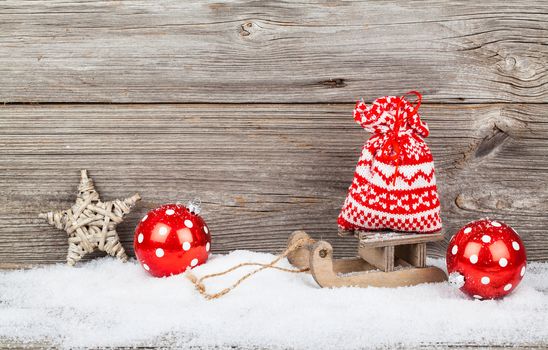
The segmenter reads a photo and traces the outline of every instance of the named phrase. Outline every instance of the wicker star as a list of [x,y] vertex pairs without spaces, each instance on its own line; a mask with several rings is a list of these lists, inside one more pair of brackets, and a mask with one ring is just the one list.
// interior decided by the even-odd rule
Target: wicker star
[[86,170],[81,170],[81,181],[78,188],[79,192],[74,205],[68,210],[44,213],[39,214],[40,217],[46,219],[50,225],[67,232],[69,245],[67,256],[67,263],[72,266],[87,254],[97,250],[102,251],[123,261],[127,261],[128,257],[120,242],[116,227],[130,211],[141,198],[139,193],[123,200],[117,199],[113,201],[102,202],[94,186],[92,179],[88,178]]

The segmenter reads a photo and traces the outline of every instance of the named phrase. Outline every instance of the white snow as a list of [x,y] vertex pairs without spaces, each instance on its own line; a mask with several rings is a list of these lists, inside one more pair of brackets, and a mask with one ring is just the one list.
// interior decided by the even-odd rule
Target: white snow
[[[449,343],[470,344],[548,344],[548,263],[531,263],[521,284],[509,297],[498,301],[480,301],[469,298],[446,283],[400,288],[356,288],[320,289],[309,274],[292,274],[274,270],[264,271],[252,277],[235,290],[218,300],[205,301],[183,275],[160,279],[151,277],[134,261],[125,264],[110,258],[102,258],[72,268],[61,264],[29,270],[0,272],[0,339],[18,342],[42,342],[67,348],[84,347],[155,345],[181,347],[195,346],[224,348],[235,347],[257,347],[307,349],[348,349],[399,345],[409,347],[421,344]],[[208,263],[193,269],[196,276],[221,270],[241,262],[270,262],[274,255],[242,251],[237,251],[225,256],[212,256]],[[237,273],[206,282],[211,291],[220,290],[250,269],[242,269]],[[443,260],[429,260],[439,266],[444,264]],[[282,265],[290,267],[285,260]]]

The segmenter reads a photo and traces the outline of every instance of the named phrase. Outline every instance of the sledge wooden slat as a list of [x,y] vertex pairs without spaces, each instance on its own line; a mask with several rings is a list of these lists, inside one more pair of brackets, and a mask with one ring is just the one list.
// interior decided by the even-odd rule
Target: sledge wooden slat
[[440,241],[444,238],[443,233],[427,234],[404,234],[392,232],[388,233],[374,233],[360,232],[356,235],[360,238],[359,243],[358,252],[359,256],[381,270],[386,272],[393,271],[395,260],[402,259],[410,265],[416,267],[422,267],[426,266],[426,243]]
[[419,89],[433,102],[465,103],[474,102],[527,102],[540,103],[548,101],[548,76],[545,69],[548,52],[546,29],[548,25],[548,3],[540,1],[513,2],[498,0],[489,3],[430,0],[417,4],[406,0],[388,1],[261,1],[235,0],[226,3],[215,0],[161,1],[144,1],[6,0],[0,8],[0,102],[131,102],[144,103],[213,102],[217,103],[278,102],[353,102],[363,96],[367,101],[381,95]]
[[[125,249],[132,255],[133,230],[138,221],[148,210],[167,202],[186,201],[194,197],[202,198],[204,216],[213,233],[212,250],[217,253],[238,249],[278,252],[284,247],[288,232],[299,228],[332,243],[338,256],[356,256],[357,239],[338,237],[336,219],[352,179],[361,147],[368,136],[352,119],[353,104],[318,105],[206,105],[0,105],[0,203],[0,263],[33,264],[63,262],[67,252],[66,235],[51,228],[36,216],[45,209],[62,209],[72,204],[76,194],[75,184],[81,169],[88,169],[98,189],[109,199],[123,197],[139,191],[143,199],[118,230]],[[530,260],[548,260],[548,242],[545,229],[548,225],[548,156],[548,108],[544,105],[424,105],[420,107],[423,117],[429,124],[431,133],[427,141],[433,152],[441,201],[445,240],[429,244],[429,256],[445,256],[447,240],[467,222],[483,217],[497,218],[511,225],[521,234]]]
[[389,272],[394,270],[394,246],[378,247],[369,248],[361,246],[358,249],[358,255],[369,263],[382,271]]
[[444,240],[444,235],[442,232],[427,234],[402,234],[393,232],[379,233],[375,233],[359,232],[358,235],[359,243],[360,247],[371,248],[387,246],[394,246],[406,244],[411,244],[433,242]]
[[393,265],[400,267],[406,268],[417,267],[400,258],[396,258],[395,260],[395,264]]
[[426,266],[426,243],[416,243],[418,244],[402,245],[394,246],[395,250],[395,257],[402,259],[407,262],[411,265],[417,267],[422,267]]

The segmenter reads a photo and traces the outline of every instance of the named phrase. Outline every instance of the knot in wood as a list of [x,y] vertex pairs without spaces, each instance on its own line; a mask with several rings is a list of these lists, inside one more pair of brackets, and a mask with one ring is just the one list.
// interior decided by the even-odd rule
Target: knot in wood
[[253,23],[251,22],[246,22],[240,26],[240,35],[243,36],[248,36],[251,34],[250,30],[252,29],[253,25]]

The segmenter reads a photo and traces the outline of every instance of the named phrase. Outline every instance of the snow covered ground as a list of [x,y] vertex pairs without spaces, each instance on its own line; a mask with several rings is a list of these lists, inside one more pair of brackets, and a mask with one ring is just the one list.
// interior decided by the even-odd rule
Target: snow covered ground
[[[192,284],[182,275],[160,279],[151,277],[134,261],[125,264],[109,258],[102,258],[73,268],[60,264],[31,270],[0,272],[0,342],[44,342],[68,348],[79,346],[123,346],[154,344],[166,346],[241,347],[259,347],[309,349],[343,348],[348,349],[399,345],[407,347],[426,343],[503,344],[548,344],[548,263],[530,263],[523,281],[513,294],[501,301],[471,300],[446,283],[393,289],[371,288],[320,289],[309,275],[268,270],[252,277],[231,293],[218,300],[206,301],[195,290]],[[216,271],[244,261],[269,262],[273,255],[242,251],[237,251],[225,256],[212,256],[208,263],[193,270],[197,276]],[[248,270],[243,269],[239,273],[205,282],[210,290],[220,290]],[[445,263],[441,260],[429,261],[439,266]]]

